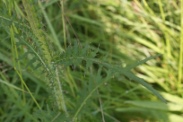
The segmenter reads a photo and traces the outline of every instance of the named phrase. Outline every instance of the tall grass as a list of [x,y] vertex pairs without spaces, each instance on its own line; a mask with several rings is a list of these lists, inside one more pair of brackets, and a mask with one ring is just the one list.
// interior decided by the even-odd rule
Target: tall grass
[[182,23],[182,15],[183,1],[178,2],[171,0],[158,1],[138,0],[129,1],[117,0],[112,1],[106,0],[79,1],[49,0],[43,1],[29,0],[17,1],[0,1],[0,83],[1,90],[0,95],[1,99],[0,120],[4,122],[30,121],[59,122],[57,121],[88,122],[109,122],[113,121],[118,122],[147,121],[178,122],[183,120],[182,113],[183,104],[182,93],[182,63],[183,58]]

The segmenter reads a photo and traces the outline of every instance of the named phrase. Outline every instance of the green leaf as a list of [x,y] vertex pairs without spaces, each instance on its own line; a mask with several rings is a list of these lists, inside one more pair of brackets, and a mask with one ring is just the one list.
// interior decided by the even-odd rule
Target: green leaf
[[160,54],[156,54],[158,55],[148,57],[140,61],[139,61],[136,63],[131,64],[126,66],[125,68],[126,70],[130,70],[138,66],[143,64],[152,59],[154,59],[162,55]]
[[149,109],[153,110],[151,109],[153,109],[165,111],[175,111],[182,112],[183,110],[183,105],[171,103],[167,103],[167,104],[160,102],[146,101],[128,101],[124,102],[135,106],[144,108]]
[[124,72],[123,70],[123,74],[128,78],[131,80],[135,81],[139,83],[145,87],[149,90],[155,95],[162,101],[166,103],[166,101],[158,91],[157,91],[151,86],[142,79],[136,76],[131,72],[130,71],[126,71]]

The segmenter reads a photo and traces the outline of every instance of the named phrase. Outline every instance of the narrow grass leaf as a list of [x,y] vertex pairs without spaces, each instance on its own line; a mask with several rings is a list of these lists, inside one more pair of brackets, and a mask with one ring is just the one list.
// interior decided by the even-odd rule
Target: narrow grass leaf
[[143,64],[152,59],[154,59],[162,55],[160,54],[156,54],[158,55],[148,57],[143,60],[139,61],[136,63],[130,64],[132,65],[127,65],[125,68],[125,70],[130,70],[138,66]]
[[139,83],[149,90],[162,101],[166,103],[166,101],[158,91],[157,91],[151,86],[142,79],[136,76],[131,72],[130,71],[126,71],[125,73],[124,71],[124,75],[130,79]]
[[151,110],[153,109],[165,111],[177,111],[182,112],[183,110],[183,105],[180,105],[172,103],[167,103],[167,104],[160,102],[146,101],[128,101],[124,102],[135,106],[136,106],[148,109],[152,109]]

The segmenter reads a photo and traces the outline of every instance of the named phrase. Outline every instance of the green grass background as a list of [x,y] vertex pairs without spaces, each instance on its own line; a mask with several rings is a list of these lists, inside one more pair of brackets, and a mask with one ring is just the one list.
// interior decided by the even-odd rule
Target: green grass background
[[[183,122],[183,90],[182,86],[183,74],[183,8],[183,0],[72,0],[68,1],[58,0],[43,0],[38,2],[37,0],[13,0],[1,0],[0,3],[0,99],[0,121],[5,122],[60,122],[64,121],[83,122]],[[143,83],[139,85],[139,79],[135,80],[135,75],[147,82],[163,96],[167,100],[167,104],[160,100],[152,90],[143,86]],[[132,66],[132,72],[136,75],[128,74],[130,70],[124,70],[123,67]],[[147,62],[142,60],[158,54],[162,54],[160,56],[153,58]],[[58,63],[55,65],[51,64]]]

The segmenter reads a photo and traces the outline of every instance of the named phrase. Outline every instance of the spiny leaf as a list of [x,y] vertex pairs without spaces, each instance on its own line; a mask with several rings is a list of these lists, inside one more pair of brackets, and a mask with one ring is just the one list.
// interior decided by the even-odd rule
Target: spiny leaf
[[92,64],[91,60],[90,61],[87,59],[90,59],[94,58],[97,52],[96,51],[92,51],[90,47],[86,45],[86,46],[84,45],[82,50],[81,47],[77,45],[74,45],[74,47],[68,47],[65,51],[65,52],[61,54],[59,60],[56,60],[55,63],[58,64],[58,63],[64,65],[64,66],[77,65],[81,64],[81,62],[85,60],[86,62],[87,67],[91,66]]
[[142,79],[134,75],[132,72],[128,71],[123,71],[123,74],[128,78],[139,83],[145,87],[149,90],[162,101],[166,103],[167,102],[158,91],[157,91],[151,86]]
[[[105,67],[106,67],[111,70],[115,75],[116,73],[116,72],[120,74],[120,73],[125,76],[129,79],[141,84],[142,85],[152,92],[155,96],[156,96],[161,100],[166,103],[166,101],[158,91],[157,91],[151,86],[142,79],[136,76],[131,72],[129,68],[123,68],[119,66],[115,66],[109,65],[110,64],[103,62],[98,61],[100,60],[94,60],[94,62],[99,63]],[[151,59],[146,59],[149,60]],[[135,67],[135,64],[134,65]]]
[[132,65],[127,65],[125,68],[125,70],[130,70],[138,66],[143,64],[152,59],[154,59],[162,55],[160,54],[156,54],[158,55],[148,57],[143,60],[139,61],[136,63],[130,64]]
[[88,84],[89,83],[87,86],[88,89],[84,88],[87,89],[81,93],[84,93],[85,96],[83,97],[81,97],[82,102],[80,102],[78,106],[74,115],[73,114],[73,119],[71,120],[75,120],[78,115],[81,111],[82,108],[87,104],[89,103],[87,102],[92,96],[96,91],[103,83],[111,78],[111,73],[109,72],[107,72],[107,76],[104,78],[102,78],[101,74],[102,70],[102,66],[101,66],[98,71],[97,74],[94,74],[90,76],[89,80]]

